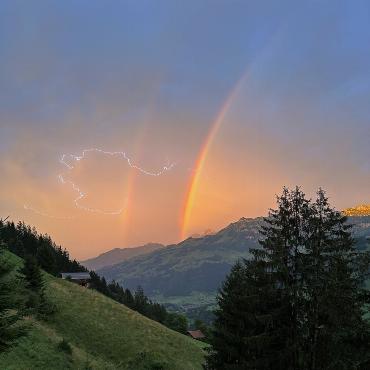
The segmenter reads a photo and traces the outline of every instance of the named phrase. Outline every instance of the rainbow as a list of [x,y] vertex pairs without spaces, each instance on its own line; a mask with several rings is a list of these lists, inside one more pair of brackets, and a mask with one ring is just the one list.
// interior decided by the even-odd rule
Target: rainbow
[[226,116],[246,77],[247,73],[246,71],[236,83],[224,102],[210,127],[209,131],[203,143],[199,152],[195,163],[195,167],[190,178],[185,195],[184,206],[183,206],[180,218],[180,236],[181,240],[185,239],[194,204],[198,187],[203,169],[211,146]]

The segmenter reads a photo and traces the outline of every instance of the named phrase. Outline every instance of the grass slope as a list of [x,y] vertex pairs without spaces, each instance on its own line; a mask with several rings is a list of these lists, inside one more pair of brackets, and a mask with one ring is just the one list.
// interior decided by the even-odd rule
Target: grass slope
[[[84,288],[70,282],[45,275],[47,283],[47,297],[59,307],[57,311],[48,322],[41,322],[29,319],[31,327],[28,336],[22,339],[19,344],[8,352],[0,355],[0,369],[8,370],[51,369],[130,369],[134,370],[147,369],[161,369],[182,370],[201,369],[204,356],[203,344],[171,330],[119,304],[95,291]],[[63,338],[72,346],[72,355],[59,350],[58,345]]]

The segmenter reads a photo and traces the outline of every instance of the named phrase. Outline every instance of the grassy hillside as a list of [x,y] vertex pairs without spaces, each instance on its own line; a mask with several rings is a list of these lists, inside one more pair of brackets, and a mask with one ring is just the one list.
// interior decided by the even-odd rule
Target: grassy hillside
[[[147,369],[177,369],[182,370],[201,369],[204,354],[202,348],[202,344],[152,321],[96,292],[79,286],[73,283],[50,276],[45,274],[47,282],[47,296],[58,308],[56,313],[46,322],[42,322],[32,319],[28,319],[31,329],[28,336],[22,339],[19,344],[7,353],[0,355],[0,369],[8,370],[51,369],[130,369],[134,370]],[[58,345],[64,339],[72,346],[72,355],[59,349]],[[13,256],[11,257],[20,264],[20,260]]]

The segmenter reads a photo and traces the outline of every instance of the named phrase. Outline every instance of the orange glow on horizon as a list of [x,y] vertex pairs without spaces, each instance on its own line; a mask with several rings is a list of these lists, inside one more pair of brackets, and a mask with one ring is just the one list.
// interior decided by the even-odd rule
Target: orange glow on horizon
[[198,188],[202,172],[212,143],[223,122],[225,117],[238,93],[243,82],[248,72],[245,72],[235,85],[223,104],[210,128],[197,157],[195,164],[195,168],[192,172],[192,176],[190,178],[185,195],[184,206],[183,206],[180,218],[180,239],[183,240],[186,238],[189,224]]

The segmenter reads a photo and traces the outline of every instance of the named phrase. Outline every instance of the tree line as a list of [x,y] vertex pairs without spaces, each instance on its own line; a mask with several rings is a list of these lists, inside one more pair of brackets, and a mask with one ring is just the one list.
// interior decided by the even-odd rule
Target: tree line
[[370,334],[369,313],[370,295],[365,283],[369,277],[370,257],[368,252],[356,250],[350,227],[341,213],[332,208],[323,190],[318,190],[316,200],[307,199],[299,187],[293,190],[284,189],[282,195],[277,197],[277,208],[270,211],[261,230],[260,248],[251,251],[254,258],[237,262],[220,289],[211,342],[212,347],[207,358],[206,369],[295,370],[351,370],[370,369]]
[[160,323],[172,329],[181,333],[186,334],[188,326],[187,318],[183,315],[172,312],[168,312],[164,306],[158,303],[152,301],[145,295],[141,286],[138,287],[135,292],[132,293],[129,289],[123,287],[114,281],[107,283],[105,278],[100,276],[91,270],[90,275],[91,277],[90,286],[94,289],[118,302],[123,304],[147,317]]
[[[25,260],[25,268],[36,270],[40,268],[45,271],[54,276],[59,276],[61,272],[87,272],[88,270],[77,261],[75,259],[71,259],[67,250],[55,244],[49,236],[38,233],[36,229],[31,227],[23,222],[13,223],[15,222],[0,220],[0,240],[8,250]],[[91,278],[90,287],[118,302],[124,304],[130,308],[172,329],[186,334],[188,324],[185,316],[179,314],[168,312],[164,306],[151,301],[144,293],[143,289],[139,287],[133,292],[124,288],[114,281],[109,283],[102,277],[92,271],[90,273]],[[44,307],[45,312],[52,312],[51,302],[46,303],[45,296],[43,292],[43,288],[40,288],[37,293],[33,294],[33,301],[39,301],[40,307]],[[4,278],[12,271],[8,265],[7,270],[3,272]],[[9,264],[2,260],[1,264],[6,266]],[[27,290],[31,293],[30,285]],[[40,282],[42,287],[44,282]],[[40,272],[41,280],[42,276]]]

